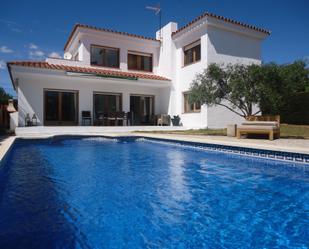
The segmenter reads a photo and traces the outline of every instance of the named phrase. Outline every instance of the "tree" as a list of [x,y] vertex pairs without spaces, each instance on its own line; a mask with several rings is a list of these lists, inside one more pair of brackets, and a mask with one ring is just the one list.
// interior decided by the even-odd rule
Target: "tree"
[[202,104],[206,104],[209,106],[217,105],[222,106],[242,117],[245,117],[258,114],[261,111],[253,112],[253,106],[259,103],[259,85],[257,84],[257,80],[260,75],[260,66],[254,64],[247,66],[239,64],[233,65],[229,64],[223,68],[216,64],[211,64],[204,71],[196,76],[191,85],[189,98],[189,102],[199,102]]
[[260,106],[263,113],[272,114],[279,114],[285,109],[287,105],[290,105],[294,103],[289,103],[295,94],[304,92],[309,91],[309,70],[305,61],[300,60],[293,63],[289,64],[278,65],[273,63],[264,64],[261,68],[258,79],[259,84],[260,100]]
[[[280,114],[284,120],[287,115],[292,116],[288,118],[293,121],[292,113],[287,110],[296,110],[300,104],[296,105],[295,96],[308,96],[309,88],[309,69],[306,62],[301,60],[288,64],[279,65],[275,63],[271,63],[260,65],[234,65],[220,66],[216,64],[212,64],[201,73],[196,76],[191,85],[191,93],[188,100],[192,103],[198,101],[209,106],[218,105],[223,106],[235,113],[243,117],[256,114],[260,112],[253,112],[252,108],[255,104],[260,108],[263,114],[268,114],[275,115]],[[309,111],[297,114],[300,116],[307,117]],[[304,110],[309,110],[309,106],[304,106]],[[306,105],[306,100],[303,105]]]
[[8,100],[13,98],[12,95],[11,95],[7,93],[6,92],[1,86],[0,88],[0,104],[4,104],[6,105],[8,104]]

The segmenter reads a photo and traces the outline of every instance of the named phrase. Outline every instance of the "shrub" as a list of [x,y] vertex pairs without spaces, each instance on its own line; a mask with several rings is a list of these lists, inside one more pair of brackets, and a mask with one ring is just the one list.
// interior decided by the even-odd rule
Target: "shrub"
[[309,125],[309,92],[302,92],[298,93],[295,93],[289,97],[286,101],[281,110],[280,109],[281,121],[283,123],[294,124],[298,124]]

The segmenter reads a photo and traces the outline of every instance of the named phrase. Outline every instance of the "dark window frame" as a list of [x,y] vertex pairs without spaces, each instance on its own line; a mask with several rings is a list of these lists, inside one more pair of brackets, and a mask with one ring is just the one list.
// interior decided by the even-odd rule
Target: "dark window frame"
[[[135,51],[128,51],[127,56],[127,66],[128,70],[138,71],[149,72],[153,72],[153,54],[151,53],[147,53]],[[151,58],[150,63],[150,70],[148,70],[142,69],[142,65],[141,64],[139,69],[138,66],[135,68],[130,67],[129,65],[129,61],[130,55],[138,56],[143,57],[149,57]]]
[[[193,64],[199,62],[201,59],[201,40],[199,39],[183,47],[183,66],[185,66]],[[190,60],[189,62],[189,53],[192,53],[192,61]],[[192,47],[191,46],[196,43],[196,45]],[[199,53],[196,52],[199,51]],[[188,48],[189,47],[191,48]]]
[[[90,62],[91,66],[102,67],[114,68],[118,68],[119,70],[120,66],[120,48],[105,46],[101,45],[91,44],[90,49]],[[95,47],[108,50],[108,49],[111,50],[116,50],[117,52],[117,65],[115,66],[104,65],[93,64],[92,61],[92,48],[93,48]],[[103,64],[104,64],[104,58],[103,60]]]
[[[102,95],[106,97],[110,96],[114,96],[119,97],[119,110],[116,110],[116,112],[120,112],[123,111],[123,94],[118,92],[106,92],[94,91],[93,94],[93,118],[95,121],[96,117],[96,112],[97,112],[95,104],[95,96],[98,95]],[[105,101],[108,102],[108,100]]]
[[[43,88],[43,124],[46,126],[59,126],[72,125],[77,126],[79,123],[79,90],[65,89],[63,89]],[[46,111],[46,101],[47,95],[46,97],[47,92],[54,92],[58,94],[58,99],[62,98],[59,96],[63,94],[61,93],[67,93],[67,92],[76,94],[75,95],[76,100],[75,105],[75,112],[76,110],[75,120],[72,122],[69,121],[69,122],[61,120],[61,114],[57,121],[50,121],[46,120],[47,116]],[[59,110],[62,108],[61,107],[61,103],[59,103],[57,107],[59,112],[63,112]]]

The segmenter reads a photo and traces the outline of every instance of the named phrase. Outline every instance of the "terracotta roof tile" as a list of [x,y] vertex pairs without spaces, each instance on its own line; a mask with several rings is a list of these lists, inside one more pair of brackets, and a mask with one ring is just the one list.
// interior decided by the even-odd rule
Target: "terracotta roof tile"
[[72,38],[75,32],[79,27],[82,28],[94,30],[99,31],[108,32],[117,34],[124,35],[136,38],[147,40],[155,41],[160,42],[160,41],[154,38],[147,37],[139,35],[127,33],[127,32],[116,31],[114,30],[103,28],[101,28],[93,26],[82,24],[76,23],[78,24],[75,24],[73,29],[64,47],[64,51],[66,49]]
[[206,12],[201,15],[195,18],[195,19],[188,23],[184,26],[180,28],[176,31],[172,33],[172,37],[173,36],[178,33],[205,17],[210,17],[214,18],[227,22],[234,24],[257,31],[270,35],[271,32],[265,29],[259,28],[255,26],[244,23],[228,18],[214,14],[207,12]]
[[170,81],[167,78],[149,73],[148,74],[144,73],[127,72],[118,70],[100,69],[89,67],[82,67],[70,66],[55,64],[51,64],[47,62],[37,61],[12,61],[14,62],[9,62],[7,63],[9,70],[11,65],[21,66],[25,67],[40,68],[55,70],[59,70],[79,73],[83,73],[96,74],[102,76],[120,77],[129,78],[134,78],[138,79],[138,78],[154,80]]

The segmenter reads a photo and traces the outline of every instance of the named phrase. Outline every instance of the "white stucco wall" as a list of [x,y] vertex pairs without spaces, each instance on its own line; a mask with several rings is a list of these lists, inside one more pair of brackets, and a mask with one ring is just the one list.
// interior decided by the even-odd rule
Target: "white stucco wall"
[[[153,73],[157,73],[159,51],[160,47],[160,42],[150,40],[140,39],[133,37],[122,35],[106,32],[97,31],[85,29],[81,29],[79,35],[74,37],[72,44],[72,48],[70,47],[66,50],[71,53],[75,53],[78,46],[79,53],[79,59],[83,66],[91,66],[90,59],[90,51],[91,45],[96,45],[117,48],[119,49],[120,65],[119,69],[123,71],[128,71],[127,64],[128,51],[132,51],[152,54],[153,58]],[[77,39],[79,46],[76,45]]]
[[[169,79],[173,82],[176,82],[176,77],[175,70],[176,70],[175,63],[176,60],[175,55],[175,45],[172,41],[172,32],[177,31],[177,23],[170,22],[161,29],[161,34],[159,30],[156,33],[156,38],[161,39],[161,43],[159,52],[158,57],[158,63],[157,74],[161,75]],[[168,114],[173,115],[177,114],[176,109],[175,111],[176,105],[175,101],[177,92],[176,85],[172,84],[169,95],[168,102]]]
[[[206,18],[198,21],[194,24],[172,36],[177,29],[177,24],[172,22],[162,27],[162,38],[161,42],[112,33],[86,29],[80,29],[74,35],[67,49],[73,56],[78,50],[79,56],[79,61],[52,59],[47,59],[48,63],[84,67],[90,67],[90,48],[91,44],[120,48],[120,68],[115,70],[128,71],[127,64],[128,51],[151,53],[153,57],[153,73],[159,75],[167,77],[171,80],[170,85],[165,85],[161,82],[143,80],[141,79],[136,82],[126,80],[104,79],[67,76],[63,71],[51,71],[39,72],[28,68],[13,70],[13,78],[18,80],[19,125],[23,125],[26,113],[38,115],[40,125],[43,120],[43,88],[70,90],[79,90],[79,117],[82,110],[93,110],[93,91],[122,93],[123,99],[123,111],[130,111],[130,94],[143,94],[155,96],[155,110],[157,114],[166,113],[173,115],[180,115],[182,124],[187,127],[198,128],[222,128],[231,123],[240,123],[243,119],[225,108],[220,106],[208,107],[204,104],[199,113],[184,113],[184,104],[183,93],[189,91],[191,83],[197,73],[201,73],[211,63],[227,64],[232,63],[240,63],[244,64],[261,63],[261,43],[266,35],[260,32],[212,18]],[[200,39],[201,43],[201,61],[184,66],[183,47]],[[159,31],[155,35],[159,39]]]
[[33,73],[15,73],[19,77],[18,94],[19,126],[24,126],[24,120],[27,113],[29,113],[31,117],[35,113],[38,118],[38,124],[43,125],[44,116],[43,115],[44,111],[43,96],[44,89],[74,90],[78,91],[79,97],[79,124],[81,124],[81,111],[91,111],[93,114],[93,92],[101,92],[122,93],[122,103],[123,111],[127,112],[130,111],[130,94],[136,94],[153,95],[155,98],[155,114],[167,113],[168,108],[167,103],[168,95],[169,91],[169,87],[157,87],[154,85],[142,80],[132,82],[128,80],[110,79],[102,79],[98,78],[94,79],[88,78],[84,78],[73,76],[66,76],[60,71],[52,73],[41,73],[37,72]]
[[[219,28],[209,27],[207,31],[207,35],[208,43],[207,41],[208,64],[215,63],[225,65],[230,63],[233,64],[261,64],[261,39],[240,33],[230,31]],[[229,124],[239,124],[245,119],[240,116],[232,112],[226,108],[221,106],[213,106],[208,108],[207,118],[208,122],[207,126],[210,128],[225,128]],[[257,107],[253,107],[254,111],[257,110]]]
[[209,27],[207,30],[208,37],[207,35],[208,43],[207,42],[208,59],[208,63],[226,63],[224,64],[231,63],[247,64],[258,63],[258,65],[261,61],[261,40],[250,36],[237,33],[213,27]]
[[18,112],[14,112],[9,114],[10,118],[10,130],[11,132],[15,132],[16,127],[18,127]]
[[[184,104],[183,93],[189,90],[191,84],[197,73],[201,73],[211,63],[225,64],[232,63],[248,64],[255,63],[261,63],[261,43],[263,37],[242,29],[237,27],[228,27],[222,28],[222,22],[217,22],[213,24],[217,26],[207,25],[206,21],[201,20],[193,27],[183,34],[177,35],[171,40],[175,45],[174,51],[175,55],[174,68],[175,75],[173,79],[173,87],[175,90],[175,94],[171,96],[174,107],[174,113],[180,115],[182,124],[189,127],[196,128],[202,128],[206,127],[213,128],[224,128],[228,124],[238,124],[242,122],[243,118],[235,114],[226,108],[219,106],[208,107],[204,104],[199,113],[184,113]],[[183,47],[200,39],[201,43],[201,61],[183,67]]]
[[[176,78],[175,87],[177,90],[175,101],[177,103],[176,108],[176,112],[180,114],[182,125],[196,128],[207,127],[207,108],[203,106],[200,113],[184,113],[184,102],[183,93],[189,91],[191,83],[197,73],[201,72],[207,65],[207,37],[205,29],[199,29],[194,32],[179,39],[175,41],[176,51],[176,60],[175,64],[176,68]],[[198,40],[200,39],[201,43],[201,60],[198,62],[184,66],[184,60],[183,47]]]

